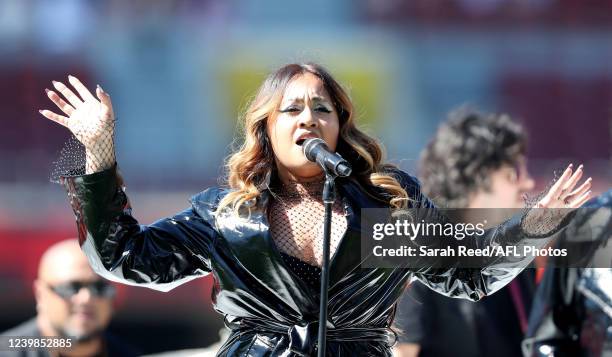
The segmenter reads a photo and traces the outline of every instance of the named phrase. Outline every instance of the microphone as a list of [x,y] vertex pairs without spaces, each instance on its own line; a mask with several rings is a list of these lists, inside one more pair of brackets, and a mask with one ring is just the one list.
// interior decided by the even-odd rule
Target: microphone
[[308,138],[302,143],[303,152],[307,159],[310,161],[318,163],[324,170],[329,171],[337,176],[344,177],[349,176],[352,171],[350,164],[337,153],[330,151],[325,142],[325,141],[319,138]]

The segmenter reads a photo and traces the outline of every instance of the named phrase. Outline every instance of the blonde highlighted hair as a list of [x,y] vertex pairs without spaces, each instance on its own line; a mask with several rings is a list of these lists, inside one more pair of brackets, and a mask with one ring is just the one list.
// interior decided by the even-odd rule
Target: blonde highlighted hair
[[266,131],[267,120],[278,110],[287,85],[297,76],[309,73],[318,77],[323,83],[332,100],[338,114],[340,129],[336,151],[349,161],[353,168],[353,177],[364,187],[372,186],[380,188],[386,193],[384,197],[377,197],[386,201],[394,208],[406,208],[409,198],[407,193],[396,179],[387,173],[392,166],[382,163],[383,157],[382,147],[377,141],[360,130],[355,126],[354,108],[349,96],[341,86],[322,66],[312,63],[304,64],[287,64],[268,76],[247,108],[243,116],[243,140],[240,148],[228,157],[226,164],[227,184],[231,190],[220,202],[217,212],[227,207],[233,208],[236,213],[249,202],[254,202],[266,187],[275,169],[274,153]]

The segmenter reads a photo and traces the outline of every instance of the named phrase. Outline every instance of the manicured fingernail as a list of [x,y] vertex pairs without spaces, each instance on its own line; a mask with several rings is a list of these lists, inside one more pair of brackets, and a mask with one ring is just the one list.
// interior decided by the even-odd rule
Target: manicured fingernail
[[59,84],[60,83],[54,80],[51,82],[55,85]]
[[583,168],[583,164],[581,164],[578,168],[578,169],[582,169]]
[[75,77],[71,75],[68,75],[69,80],[70,79],[74,79]]
[[43,114],[43,110],[39,110],[37,111],[41,114]]
[[592,177],[590,177],[586,180],[590,182],[591,180],[592,182]]
[[45,88],[45,92],[48,94],[50,91],[48,88]]
[[97,87],[102,93],[106,93],[102,87],[98,84]]
[[573,163],[570,163],[568,167],[571,168],[573,167]]

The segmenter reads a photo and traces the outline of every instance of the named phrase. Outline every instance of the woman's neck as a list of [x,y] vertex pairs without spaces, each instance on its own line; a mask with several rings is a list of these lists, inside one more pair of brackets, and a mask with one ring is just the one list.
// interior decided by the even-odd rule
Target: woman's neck
[[277,193],[282,197],[307,197],[309,196],[315,198],[320,199],[322,194],[325,178],[324,176],[319,176],[307,181],[294,181],[280,182]]

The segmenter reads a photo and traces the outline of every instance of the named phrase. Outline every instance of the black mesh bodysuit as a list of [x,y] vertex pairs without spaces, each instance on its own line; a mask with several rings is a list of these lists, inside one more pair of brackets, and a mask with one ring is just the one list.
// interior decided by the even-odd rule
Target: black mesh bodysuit
[[[292,182],[285,184],[276,184],[277,188],[273,189],[273,197],[269,212],[271,234],[277,247],[282,254],[284,262],[296,276],[316,291],[318,291],[320,283],[321,268],[323,257],[323,228],[324,206],[322,202],[322,194],[324,179],[304,183]],[[347,223],[345,213],[338,198],[333,206],[330,257],[334,254],[347,228]]]

